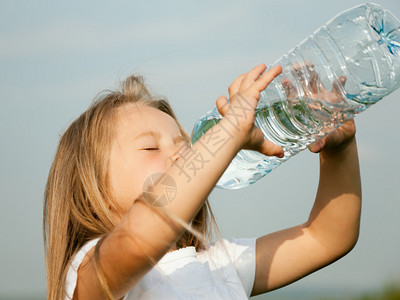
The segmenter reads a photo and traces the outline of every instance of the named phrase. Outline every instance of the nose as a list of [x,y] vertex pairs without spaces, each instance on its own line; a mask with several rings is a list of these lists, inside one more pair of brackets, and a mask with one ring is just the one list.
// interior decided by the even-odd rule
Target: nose
[[183,149],[182,145],[173,145],[175,146],[171,146],[170,156],[169,154],[168,158],[169,164],[172,165],[174,163],[181,157]]
[[168,158],[171,164],[172,164],[178,160],[180,156],[179,155],[178,151],[169,156],[169,158]]

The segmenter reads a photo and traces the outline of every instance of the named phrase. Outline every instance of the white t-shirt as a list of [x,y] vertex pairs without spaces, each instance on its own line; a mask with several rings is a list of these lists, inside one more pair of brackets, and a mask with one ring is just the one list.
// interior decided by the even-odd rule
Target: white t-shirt
[[[195,247],[188,247],[167,253],[129,292],[123,300],[171,299],[200,299],[215,300],[227,299],[232,300],[249,299],[254,283],[256,262],[255,249],[256,239],[225,239],[210,246],[207,250],[196,252]],[[68,271],[66,282],[66,295],[65,300],[72,298],[77,282],[77,271],[85,255],[99,241],[97,239],[89,242],[80,249],[74,258]],[[225,247],[221,246],[223,241]]]

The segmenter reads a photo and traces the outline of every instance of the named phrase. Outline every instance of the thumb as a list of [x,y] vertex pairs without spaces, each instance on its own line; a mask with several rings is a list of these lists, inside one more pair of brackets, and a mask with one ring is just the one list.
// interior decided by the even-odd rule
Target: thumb
[[261,146],[260,152],[268,156],[276,156],[280,158],[282,158],[284,157],[284,153],[283,148],[279,146],[268,140],[264,139],[264,140]]
[[319,140],[318,140],[312,144],[308,146],[308,148],[311,152],[316,153],[318,153],[325,147],[326,143],[326,139],[324,138]]
[[216,104],[217,108],[219,112],[223,117],[228,110],[229,106],[230,105],[228,100],[227,100],[226,96],[221,96],[217,99]]

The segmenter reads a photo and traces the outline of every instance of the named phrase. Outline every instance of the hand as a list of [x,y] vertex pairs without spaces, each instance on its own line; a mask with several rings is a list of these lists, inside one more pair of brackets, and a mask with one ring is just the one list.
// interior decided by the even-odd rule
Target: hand
[[[294,77],[298,78],[302,86],[302,91],[307,98],[321,102],[329,105],[345,101],[344,92],[344,87],[347,78],[345,76],[341,76],[336,80],[333,83],[332,89],[330,91],[325,88],[321,81],[319,76],[312,63],[306,61],[303,65],[297,64],[293,65],[291,70]],[[337,151],[345,146],[354,138],[356,130],[354,121],[349,121],[328,135],[308,147],[311,152],[317,153],[323,150],[328,151],[332,150]],[[291,100],[300,98],[301,96],[294,85],[286,77],[282,82],[287,98]],[[319,104],[310,102],[307,106],[311,109],[321,109]]]
[[338,151],[342,149],[352,141],[355,137],[356,129],[354,120],[350,120],[334,131],[329,134],[325,137],[308,146],[309,150],[314,153],[318,153],[324,150],[327,152]]
[[228,89],[230,101],[224,96],[219,97],[216,102],[218,110],[227,122],[234,127],[237,134],[241,141],[241,148],[244,149],[254,150],[268,156],[274,156],[283,157],[284,153],[282,148],[265,139],[263,134],[259,128],[254,125],[255,110],[260,96],[260,92],[264,90],[273,79],[281,73],[282,69],[280,66],[276,66],[264,73],[266,66],[262,64],[257,66],[247,73],[241,75],[235,79]]
[[315,65],[307,61],[303,64],[293,64],[291,70],[292,76],[298,79],[302,86],[301,87],[302,92],[300,93],[290,80],[286,78],[282,81],[282,85],[285,91],[286,97],[289,99],[296,99],[304,97],[314,100],[330,103],[340,103],[345,99],[344,94],[344,86],[347,79],[345,76],[341,76],[333,82],[332,90],[327,90],[321,81],[319,75],[315,69]]

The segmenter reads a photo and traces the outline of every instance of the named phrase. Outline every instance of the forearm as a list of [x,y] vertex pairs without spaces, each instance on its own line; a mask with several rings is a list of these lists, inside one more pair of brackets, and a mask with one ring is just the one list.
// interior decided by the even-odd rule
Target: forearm
[[[150,193],[144,193],[140,196],[132,195],[133,204],[129,210],[111,233],[107,235],[99,248],[99,260],[114,298],[121,298],[148,271],[170,248],[183,232],[185,228],[184,224],[189,223],[203,205],[204,201],[239,150],[243,148],[259,151],[267,155],[283,155],[283,150],[279,147],[264,139],[262,132],[254,125],[254,114],[261,91],[282,71],[279,66],[273,68],[264,73],[266,66],[262,63],[246,74],[239,76],[230,87],[230,103],[223,96],[219,97],[216,104],[223,118],[220,122],[209,130],[191,147],[183,150],[180,156],[174,163],[166,172],[164,178],[169,179],[169,183],[158,182]],[[83,284],[77,286],[87,287],[88,294],[84,291],[82,295],[93,295],[93,291],[98,291],[99,283],[94,276],[96,265],[92,255],[87,254],[91,262],[88,268],[79,271],[79,279]],[[161,161],[166,161],[168,157],[163,157]],[[170,183],[172,189],[167,190]]]
[[333,255],[343,255],[353,247],[357,240],[359,231],[361,207],[361,183],[356,141],[354,137],[350,142],[345,145],[342,149],[335,151],[322,151],[320,154],[320,180],[315,202],[306,226],[312,235],[317,239],[320,244],[333,251]]
[[[238,140],[233,134],[235,129],[227,122],[222,121],[203,136],[190,148],[183,152],[181,157],[168,169],[166,175],[170,177],[176,186],[176,195],[172,197],[170,203],[159,203],[154,206],[142,202],[151,203],[154,199],[142,195],[142,201],[136,201],[130,210],[104,242],[100,250],[103,257],[107,257],[107,263],[102,263],[106,274],[114,274],[114,278],[108,278],[111,287],[117,297],[122,295],[152,267],[152,259],[155,263],[166,253],[182,233],[184,228],[174,220],[169,218],[166,212],[176,217],[188,224],[204,203],[205,199],[212,190],[221,175],[239,150]],[[159,196],[166,192],[164,184],[156,184],[153,195]],[[116,252],[120,255],[112,255]],[[219,143],[215,143],[218,139]]]
[[[171,177],[176,185],[176,194],[170,202],[162,207],[165,210],[179,218],[186,223],[190,222],[204,203],[205,199],[213,189],[223,173],[240,149],[240,145],[238,135],[239,130],[224,119],[208,131],[191,147],[180,154],[180,158],[174,163],[166,174]],[[164,190],[163,185],[156,185],[155,194],[161,194]]]

